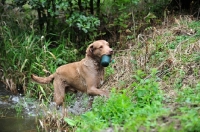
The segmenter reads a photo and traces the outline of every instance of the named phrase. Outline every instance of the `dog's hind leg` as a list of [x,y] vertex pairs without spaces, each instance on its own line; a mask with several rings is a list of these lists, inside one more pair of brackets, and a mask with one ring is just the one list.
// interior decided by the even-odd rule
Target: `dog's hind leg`
[[55,78],[53,83],[54,87],[54,100],[57,106],[61,106],[63,104],[65,95],[65,86],[63,81],[59,78]]

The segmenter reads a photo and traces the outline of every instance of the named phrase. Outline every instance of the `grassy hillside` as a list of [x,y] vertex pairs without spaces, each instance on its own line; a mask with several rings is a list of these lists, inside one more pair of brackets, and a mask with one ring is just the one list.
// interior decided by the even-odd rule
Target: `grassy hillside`
[[137,40],[133,40],[126,43],[130,45],[130,49],[120,51],[116,51],[114,57],[113,56],[114,62],[106,69],[106,81],[102,87],[105,89],[110,89],[112,92],[109,99],[105,99],[101,97],[95,97],[91,110],[79,116],[73,116],[65,119],[71,128],[72,131],[106,131],[158,131],[200,131],[200,60],[200,22],[188,16],[181,16],[167,21],[160,27],[150,27],[144,34],[139,34]]

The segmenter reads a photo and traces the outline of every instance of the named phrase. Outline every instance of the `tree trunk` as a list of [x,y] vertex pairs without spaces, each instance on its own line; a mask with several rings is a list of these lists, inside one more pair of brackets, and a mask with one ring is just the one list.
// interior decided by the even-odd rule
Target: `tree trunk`
[[78,0],[78,4],[80,12],[84,11],[83,10],[83,9],[82,5],[81,0]]
[[100,13],[100,0],[97,0],[97,14],[99,17]]
[[[51,21],[52,23],[51,27],[52,27],[51,31],[54,31],[55,27],[55,20],[56,16],[55,13],[52,17],[51,15],[52,19]],[[52,7],[54,14],[56,11],[56,1],[54,0],[52,0]]]
[[41,9],[39,7],[37,10],[38,14],[38,18],[40,30],[41,32],[43,29],[43,23],[41,13]]
[[90,10],[91,14],[94,14],[93,4],[93,0],[90,0]]

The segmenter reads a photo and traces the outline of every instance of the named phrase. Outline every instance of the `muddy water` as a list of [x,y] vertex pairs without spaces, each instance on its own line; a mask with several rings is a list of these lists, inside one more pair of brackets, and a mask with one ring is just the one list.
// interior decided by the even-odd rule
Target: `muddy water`
[[[29,104],[28,103],[23,100],[25,100],[24,97],[22,97],[18,95],[13,95],[8,91],[6,91],[5,87],[1,81],[0,84],[0,132],[34,132],[41,131],[38,129],[39,125],[37,122],[37,116],[35,111],[37,110],[34,104]],[[23,103],[23,107],[15,105],[20,102]]]
[[[39,123],[38,119],[45,115],[44,109],[42,108],[37,100],[35,100],[28,98],[22,97],[19,95],[14,95],[5,89],[5,87],[1,81],[0,83],[0,132],[39,132],[44,131],[46,130],[42,129]],[[91,108],[91,100],[93,100],[93,97],[91,97],[86,94],[85,94],[79,92],[74,96],[73,100],[73,103],[68,105],[67,110],[68,112],[77,115],[81,114],[87,111]],[[55,110],[55,103],[52,102],[47,109],[46,113],[50,112],[54,110]],[[62,114],[62,110],[60,109],[61,110],[57,111],[58,113]]]

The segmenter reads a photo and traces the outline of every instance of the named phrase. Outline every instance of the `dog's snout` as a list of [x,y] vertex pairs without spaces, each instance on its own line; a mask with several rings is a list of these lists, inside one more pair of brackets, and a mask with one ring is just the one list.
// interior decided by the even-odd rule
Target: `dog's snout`
[[111,48],[110,50],[110,54],[113,54],[113,50]]

